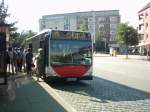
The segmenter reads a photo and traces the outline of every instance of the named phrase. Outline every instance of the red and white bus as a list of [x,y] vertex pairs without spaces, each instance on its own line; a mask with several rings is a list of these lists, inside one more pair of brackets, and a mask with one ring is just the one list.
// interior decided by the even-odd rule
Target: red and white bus
[[46,77],[55,78],[60,78],[70,80],[82,80],[80,79],[87,80],[92,80],[93,64],[93,45],[91,35],[89,32],[68,31],[55,30],[47,29],[49,30],[45,30],[34,36],[26,40],[27,45],[32,48],[32,51],[35,56],[39,48],[43,48],[44,50],[45,70]]

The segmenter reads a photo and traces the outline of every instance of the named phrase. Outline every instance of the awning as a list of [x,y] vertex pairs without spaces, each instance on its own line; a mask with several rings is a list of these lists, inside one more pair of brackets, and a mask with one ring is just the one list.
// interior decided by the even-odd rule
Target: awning
[[117,44],[110,44],[107,46],[112,47],[119,47],[119,45]]
[[138,44],[140,45],[137,46],[146,46],[150,45],[150,43],[142,43],[144,42]]

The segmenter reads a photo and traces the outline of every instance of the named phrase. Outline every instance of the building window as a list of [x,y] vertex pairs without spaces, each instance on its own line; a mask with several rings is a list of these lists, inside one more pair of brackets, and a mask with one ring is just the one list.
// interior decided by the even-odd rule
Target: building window
[[70,19],[68,18],[67,17],[64,21],[64,30],[69,30],[70,28]]
[[139,20],[143,19],[144,14],[142,13],[143,14],[139,14]]
[[117,24],[110,24],[110,29],[116,29],[117,28]]
[[141,25],[139,25],[139,30],[141,30]]
[[93,18],[88,18],[88,22],[93,22]]
[[111,18],[110,16],[110,22],[117,22],[117,17],[116,16],[112,16]]
[[46,28],[46,25],[42,25],[43,28]]
[[146,40],[148,38],[148,34],[146,34]]
[[115,36],[110,36],[110,40],[109,38],[110,41],[115,41]]
[[148,27],[148,23],[145,24],[146,28]]
[[100,22],[105,21],[107,19],[104,17],[99,17],[98,20]]
[[148,15],[147,11],[145,14],[145,17],[146,19]]
[[92,25],[88,25],[88,30],[91,30],[89,31],[93,30],[93,26]]
[[99,28],[104,28],[104,24],[99,24]]
[[115,34],[115,31],[110,31],[110,34],[113,35]]

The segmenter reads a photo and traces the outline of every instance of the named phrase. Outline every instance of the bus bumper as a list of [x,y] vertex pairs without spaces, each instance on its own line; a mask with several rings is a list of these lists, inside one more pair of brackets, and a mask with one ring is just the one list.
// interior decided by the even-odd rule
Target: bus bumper
[[79,77],[76,79],[81,80],[92,80],[93,78],[93,76],[85,76],[83,77]]
[[[53,80],[61,80],[70,81],[68,79],[73,79],[77,81],[78,80],[93,80],[93,76],[89,76],[77,77],[62,77],[52,76],[48,76],[47,79],[48,81]],[[74,80],[72,80],[72,81],[73,81]]]

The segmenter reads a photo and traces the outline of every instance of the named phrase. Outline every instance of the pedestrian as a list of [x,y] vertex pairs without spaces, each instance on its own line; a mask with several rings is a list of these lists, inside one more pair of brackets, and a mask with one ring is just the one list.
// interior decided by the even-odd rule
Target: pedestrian
[[45,73],[44,68],[44,55],[43,50],[44,49],[40,48],[38,50],[38,56],[37,54],[36,58],[37,72],[38,70],[37,75],[37,81],[39,81],[39,79],[42,75],[45,80],[45,75],[44,71]]
[[26,55],[26,66],[27,74],[30,75],[31,75],[31,72],[32,68],[31,70],[33,61],[33,55],[31,51],[31,48],[28,48]]
[[[6,51],[6,59],[7,69],[9,73],[10,71],[10,57],[8,53],[8,51]],[[3,61],[2,59],[1,62]]]
[[14,61],[14,67],[16,75],[17,75],[18,71],[17,62],[17,48],[14,48],[14,57],[13,55]]
[[7,65],[8,63],[9,72],[13,72],[11,73],[14,74],[14,53],[12,47],[9,47],[8,50],[7,55],[9,59],[6,61],[8,61]]
[[23,53],[21,49],[22,48],[18,48],[17,55],[17,67],[19,72],[23,71],[22,70],[23,58]]
[[23,54],[23,69],[25,73],[26,71],[26,55],[27,51],[28,50],[24,49]]
[[113,49],[114,48],[110,47],[110,51],[108,52],[110,52],[110,56],[113,56]]

